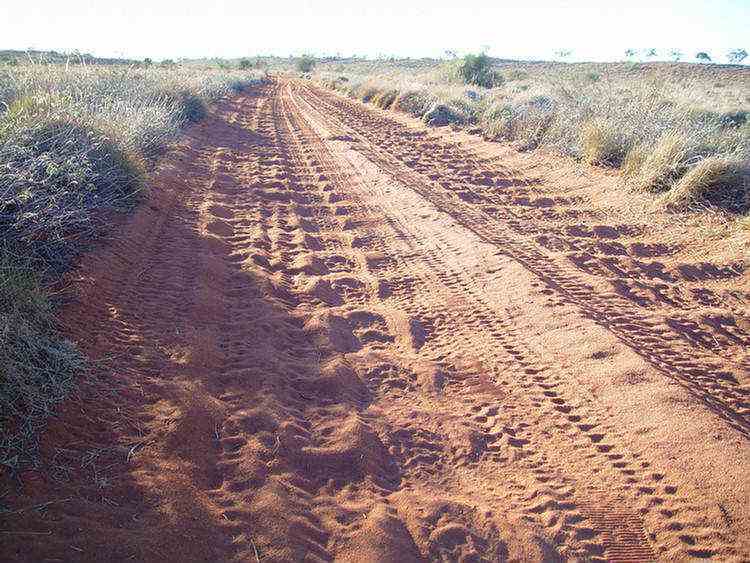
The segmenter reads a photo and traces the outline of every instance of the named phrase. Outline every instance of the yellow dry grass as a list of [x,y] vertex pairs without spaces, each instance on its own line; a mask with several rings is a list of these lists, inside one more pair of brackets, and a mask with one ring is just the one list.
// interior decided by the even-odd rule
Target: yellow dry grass
[[632,181],[633,187],[639,190],[656,192],[668,190],[675,178],[679,177],[680,173],[686,166],[685,160],[688,154],[688,145],[683,134],[675,132],[669,132],[662,136],[652,149],[645,155],[637,172],[634,176]]
[[735,186],[747,181],[743,177],[743,171],[740,163],[726,158],[712,157],[702,160],[685,174],[664,196],[663,201],[666,205],[677,208],[684,208],[701,199],[709,199],[711,190],[719,190],[728,186]]

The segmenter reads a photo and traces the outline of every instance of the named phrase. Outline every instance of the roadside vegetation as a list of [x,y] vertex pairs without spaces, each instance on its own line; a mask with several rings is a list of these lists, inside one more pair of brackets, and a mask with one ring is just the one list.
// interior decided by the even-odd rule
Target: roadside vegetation
[[435,126],[448,125],[472,128],[489,139],[513,142],[521,151],[546,147],[589,163],[621,169],[624,183],[631,189],[654,193],[658,202],[669,208],[684,210],[711,206],[741,217],[750,209],[750,69],[738,66],[677,63],[528,63],[494,60],[482,54],[446,61],[374,61],[347,63],[327,62],[316,67],[315,79],[352,97],[388,109],[400,110]]
[[302,73],[310,73],[315,66],[316,62],[315,58],[308,54],[304,54],[297,60],[296,65],[297,70]]
[[211,101],[240,90],[257,80],[257,72],[185,69],[171,65],[107,66],[39,64],[12,65],[0,69],[0,464],[13,470],[35,459],[35,435],[72,387],[76,376],[86,364],[73,345],[61,338],[54,325],[54,304],[48,289],[90,242],[106,228],[106,214],[132,208],[157,157],[187,124],[202,119]]

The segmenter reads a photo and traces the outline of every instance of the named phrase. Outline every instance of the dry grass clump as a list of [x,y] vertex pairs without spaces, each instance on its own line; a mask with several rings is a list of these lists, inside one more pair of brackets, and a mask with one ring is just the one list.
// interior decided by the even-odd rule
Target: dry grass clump
[[395,101],[399,93],[395,90],[387,90],[378,93],[373,97],[372,102],[374,105],[383,109],[387,109],[391,108]]
[[[688,166],[687,160],[690,155],[688,144],[684,136],[675,132],[668,132],[661,138],[647,152],[632,176],[632,184],[636,189],[655,192],[661,192],[669,189],[672,184],[687,170]],[[631,162],[630,166],[635,166]]]
[[477,116],[473,106],[468,101],[454,98],[446,101],[447,102],[434,101],[422,116],[423,121],[429,125],[440,126],[453,124],[462,125],[476,123]]
[[679,209],[684,209],[703,201],[711,202],[721,207],[741,212],[750,208],[750,172],[746,164],[722,157],[710,157],[702,160],[685,174],[663,197],[663,201],[666,205]]
[[57,404],[65,398],[73,386],[75,378],[85,367],[84,359],[71,343],[60,337],[54,326],[51,303],[40,286],[39,274],[31,261],[5,247],[0,249],[0,366],[0,465],[14,470],[25,464],[36,461],[36,436]]
[[98,67],[77,67],[33,66],[20,68],[3,76],[4,83],[11,85],[3,91],[12,91],[0,116],[0,230],[5,240],[21,246],[32,256],[61,256],[60,248],[66,246],[74,253],[80,238],[95,232],[99,210],[119,208],[128,203],[141,187],[145,169],[187,123],[201,119],[205,114],[207,102],[238,89],[248,83],[247,73],[242,74],[242,82],[237,74],[171,70]]
[[362,101],[366,103],[374,100],[378,96],[380,92],[377,88],[371,86],[366,88],[362,91],[361,96]]
[[626,145],[619,130],[603,119],[599,118],[588,121],[582,125],[580,133],[581,155],[583,160],[590,164],[616,165],[621,162],[625,154]]
[[425,91],[409,90],[398,93],[398,94],[391,108],[393,109],[404,112],[416,117],[422,117],[427,111],[432,102],[431,98]]
[[63,265],[70,255],[75,255],[80,238],[96,232],[100,220],[97,211],[103,209],[115,209],[127,206],[141,187],[144,174],[144,160],[137,154],[125,151],[108,135],[91,127],[66,120],[42,120],[30,119],[28,123],[8,133],[0,144],[0,228],[5,238],[24,250],[28,256]]
[[644,163],[648,156],[648,151],[646,145],[637,145],[630,148],[627,152],[622,162],[621,167],[623,177],[632,185],[633,180],[637,177]]
[[81,370],[82,360],[69,343],[63,341],[55,331],[51,309],[41,286],[66,269],[89,241],[105,228],[104,212],[130,208],[142,187],[147,168],[186,123],[203,118],[208,102],[250,84],[254,79],[246,73],[106,67],[35,66],[16,67],[0,74],[0,296],[0,463],[12,468],[33,458],[33,435],[72,385],[73,375]]

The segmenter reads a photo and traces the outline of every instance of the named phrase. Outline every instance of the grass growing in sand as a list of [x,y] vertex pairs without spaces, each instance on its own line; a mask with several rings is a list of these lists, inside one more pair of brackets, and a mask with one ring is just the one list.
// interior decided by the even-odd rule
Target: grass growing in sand
[[0,464],[13,469],[34,460],[35,434],[70,390],[85,362],[72,344],[60,338],[55,329],[53,307],[44,288],[71,264],[87,243],[106,227],[104,212],[130,209],[136,200],[150,166],[186,124],[202,119],[211,101],[240,90],[258,79],[258,74],[238,71],[144,67],[30,64],[8,66],[0,72],[0,320]]
[[[750,207],[747,164],[750,156],[750,68],[735,66],[653,63],[572,64],[494,61],[489,69],[476,55],[457,61],[387,61],[323,62],[316,67],[315,79],[350,96],[386,108],[405,112],[434,125],[453,125],[477,127],[487,138],[514,142],[522,151],[544,146],[593,164],[621,168],[628,188],[664,195],[659,201],[684,208],[713,206],[742,218]],[[720,168],[732,173],[719,173]]]

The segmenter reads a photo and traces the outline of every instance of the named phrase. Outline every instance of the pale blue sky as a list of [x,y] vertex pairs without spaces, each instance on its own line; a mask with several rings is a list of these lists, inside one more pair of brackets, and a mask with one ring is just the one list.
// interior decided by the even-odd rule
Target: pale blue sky
[[722,60],[728,48],[749,48],[750,0],[683,1],[637,0],[526,1],[426,0],[264,0],[260,2],[231,0],[117,0],[30,0],[10,2],[0,8],[0,48],[77,49],[105,56],[168,58],[207,56],[233,57],[260,54],[286,55],[309,51],[319,54],[425,56],[441,56],[445,50],[474,51],[486,44],[491,55],[512,58],[551,58],[557,48],[573,49],[572,59],[601,60],[622,59],[625,48],[656,48],[663,52],[676,47],[692,55],[698,50],[708,50],[715,59]]

